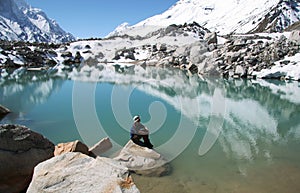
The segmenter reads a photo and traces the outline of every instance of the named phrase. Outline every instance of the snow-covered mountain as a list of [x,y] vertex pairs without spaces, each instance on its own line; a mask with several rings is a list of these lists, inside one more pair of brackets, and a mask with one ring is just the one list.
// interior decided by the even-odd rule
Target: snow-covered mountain
[[5,40],[19,40],[35,42],[65,42],[75,40],[72,34],[66,32],[53,20],[48,18],[45,13],[41,10],[30,6],[23,0],[0,0],[0,39]]
[[[218,33],[222,34],[256,32],[276,32],[281,31],[287,27],[300,20],[300,4],[299,0],[221,0],[179,0],[178,2],[162,14],[156,15],[138,23],[130,27],[128,25],[124,25],[124,30],[133,29],[150,26],[167,26],[173,24],[180,24],[196,22],[212,31],[220,32]],[[115,32],[120,33],[122,27],[120,25]]]

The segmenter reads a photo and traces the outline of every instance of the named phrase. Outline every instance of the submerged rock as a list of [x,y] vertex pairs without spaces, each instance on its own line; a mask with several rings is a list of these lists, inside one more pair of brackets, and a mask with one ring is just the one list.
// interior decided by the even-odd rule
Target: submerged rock
[[1,105],[0,106],[0,120],[4,118],[9,112],[10,114],[10,110],[5,107]]
[[34,167],[39,163],[53,157],[54,144],[52,143],[41,135],[30,130],[27,127],[18,125],[0,125],[0,192],[14,193],[18,193],[22,191],[27,188],[31,180],[33,172]]
[[70,192],[80,192],[97,193],[101,192],[120,193],[140,193],[133,181],[127,168],[120,165],[120,163],[108,158],[98,157],[95,159],[83,154],[77,152],[75,153],[66,153],[39,164],[34,171],[33,179],[26,193],[39,193]]
[[142,147],[134,143],[130,140],[124,147],[121,151],[118,156],[113,159],[120,161],[121,164],[126,167],[130,170],[133,171],[138,174],[148,176],[162,176],[167,175],[170,171],[170,166],[167,162],[163,156],[154,150],[146,147]]

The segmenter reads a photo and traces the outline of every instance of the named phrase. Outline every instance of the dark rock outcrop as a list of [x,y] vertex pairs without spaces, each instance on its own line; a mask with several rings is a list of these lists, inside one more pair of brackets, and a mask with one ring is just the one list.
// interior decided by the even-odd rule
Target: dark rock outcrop
[[41,135],[28,129],[27,127],[18,125],[0,125],[0,192],[13,193],[18,193],[22,191],[27,188],[31,180],[33,172],[34,167],[39,163],[53,157],[54,144],[52,143]]

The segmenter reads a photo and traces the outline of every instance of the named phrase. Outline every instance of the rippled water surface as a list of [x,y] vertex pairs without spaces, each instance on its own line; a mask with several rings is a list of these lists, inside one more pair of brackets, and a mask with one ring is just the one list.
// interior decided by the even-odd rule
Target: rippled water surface
[[83,67],[80,72],[72,72],[66,77],[29,73],[25,73],[17,79],[2,78],[0,82],[0,103],[13,111],[0,123],[16,123],[25,125],[42,134],[55,143],[70,141],[79,139],[90,146],[108,135],[115,145],[105,156],[113,156],[129,139],[129,129],[132,123],[131,117],[137,113],[142,117],[142,121],[151,131],[151,138],[156,150],[166,157],[170,162],[172,169],[171,174],[163,177],[148,177],[134,176],[135,181],[142,193],[172,193],[224,192],[300,193],[300,86],[299,82],[270,81],[260,80],[227,80],[211,78],[207,79],[189,75],[182,71],[156,68],[143,68],[138,66],[134,68],[104,67],[100,65],[96,67]]

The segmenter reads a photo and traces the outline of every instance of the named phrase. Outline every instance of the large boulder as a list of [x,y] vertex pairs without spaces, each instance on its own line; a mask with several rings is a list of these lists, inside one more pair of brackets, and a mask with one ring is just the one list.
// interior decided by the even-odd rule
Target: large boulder
[[205,54],[208,50],[208,47],[206,43],[202,42],[198,42],[193,44],[192,43],[190,50],[190,56],[189,54],[190,61],[191,63],[198,64],[202,62],[206,57]]
[[97,193],[101,192],[120,193],[139,193],[139,191],[133,182],[128,169],[120,165],[120,163],[108,158],[98,157],[95,159],[83,154],[71,152],[72,153],[66,153],[41,163],[35,168],[34,172],[33,179],[26,193],[41,193],[74,192],[80,192]]
[[204,37],[204,40],[208,41],[207,42],[207,44],[217,44],[218,42],[217,37],[217,33],[215,32],[211,32],[213,33],[206,33]]
[[11,193],[18,193],[22,191],[27,188],[31,180],[32,175],[34,167],[39,163],[53,157],[54,144],[52,143],[41,135],[30,130],[24,126],[16,125],[0,125],[0,192]]
[[126,167],[130,170],[138,174],[146,176],[163,176],[169,174],[170,170],[170,166],[164,157],[160,154],[154,150],[149,148],[140,146],[134,143],[130,140],[124,147],[121,151],[118,156],[114,158],[115,160],[119,161],[122,165]]

